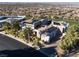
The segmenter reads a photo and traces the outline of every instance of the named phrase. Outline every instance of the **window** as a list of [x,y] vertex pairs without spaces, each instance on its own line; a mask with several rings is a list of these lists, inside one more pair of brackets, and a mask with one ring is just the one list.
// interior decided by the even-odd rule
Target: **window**
[[60,23],[54,22],[55,25],[60,25]]

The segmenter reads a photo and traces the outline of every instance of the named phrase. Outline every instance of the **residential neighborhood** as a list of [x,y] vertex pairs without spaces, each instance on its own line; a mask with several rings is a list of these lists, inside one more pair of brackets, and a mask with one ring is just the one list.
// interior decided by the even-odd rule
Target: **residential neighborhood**
[[[79,53],[78,50],[79,52],[79,18],[78,14],[79,9],[78,7],[74,7],[75,5],[73,7],[73,4],[69,3],[71,5],[67,5],[67,3],[63,4],[61,3],[57,3],[57,5],[54,3],[16,3],[10,4],[10,7],[8,2],[8,4],[3,3],[5,4],[0,4],[0,54],[1,52],[0,56],[21,56],[19,57],[23,56],[25,57],[29,56],[32,57],[30,56],[38,57],[36,56],[43,57],[64,57],[77,56],[75,55]],[[74,53],[75,51],[76,53]],[[78,57],[79,55],[77,55]],[[22,53],[24,54],[21,54]]]

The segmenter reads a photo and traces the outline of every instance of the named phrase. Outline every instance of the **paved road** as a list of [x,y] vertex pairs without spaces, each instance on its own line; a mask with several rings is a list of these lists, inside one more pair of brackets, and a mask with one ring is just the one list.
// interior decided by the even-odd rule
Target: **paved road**
[[0,51],[5,50],[12,50],[19,49],[30,48],[28,46],[14,39],[1,34],[0,35]]
[[41,57],[46,57],[46,55],[45,55],[39,51],[32,48],[14,39],[6,36],[2,34],[0,34],[0,54],[1,58],[3,56],[4,57],[8,56],[6,57],[38,57],[36,56]]

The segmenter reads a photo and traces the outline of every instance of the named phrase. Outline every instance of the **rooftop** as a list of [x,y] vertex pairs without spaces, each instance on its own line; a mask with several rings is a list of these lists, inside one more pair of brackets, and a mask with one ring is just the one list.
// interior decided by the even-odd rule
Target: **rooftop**
[[51,23],[50,25],[42,27],[41,27],[37,30],[44,31],[45,31],[50,28],[53,27]]
[[58,28],[54,27],[52,27],[48,29],[47,32],[50,33]]
[[11,19],[9,20],[13,19],[20,20],[24,18],[26,16],[0,16],[0,22],[3,22],[7,20],[7,19]]
[[29,19],[30,20],[26,20],[25,22],[31,24],[32,24],[37,21],[39,20],[35,20]]

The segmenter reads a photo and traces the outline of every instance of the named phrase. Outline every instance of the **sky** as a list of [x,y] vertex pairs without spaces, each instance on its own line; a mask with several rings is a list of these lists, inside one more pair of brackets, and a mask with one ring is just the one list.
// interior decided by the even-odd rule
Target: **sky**
[[79,0],[0,0],[0,2],[79,2]]

